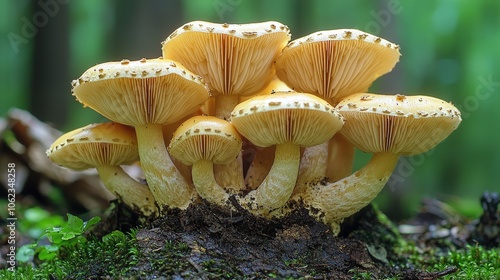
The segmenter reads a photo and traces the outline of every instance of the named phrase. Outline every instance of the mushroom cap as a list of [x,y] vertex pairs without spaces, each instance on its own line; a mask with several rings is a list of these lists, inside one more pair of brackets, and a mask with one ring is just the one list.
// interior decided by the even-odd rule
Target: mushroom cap
[[76,170],[84,170],[98,166],[109,165],[116,166],[124,164],[130,164],[139,160],[135,129],[132,127],[112,122],[107,123],[91,124],[66,133],[57,139],[46,152],[48,157],[55,163],[61,166]]
[[85,71],[81,77],[72,83],[72,91],[77,100],[113,121],[128,125],[136,126],[150,124],[167,124],[172,123],[191,113],[195,112],[210,96],[207,87],[204,83],[202,78],[192,73],[180,64],[171,60],[160,59],[143,59],[136,61],[123,60],[119,62],[110,62],[99,64]]
[[252,95],[265,87],[275,73],[273,62],[290,39],[289,27],[278,22],[272,21],[259,23],[237,24],[223,24],[200,21],[194,21],[184,25],[173,32],[162,44],[163,57],[181,62],[190,70],[202,76],[208,84],[214,96],[220,94]]
[[191,165],[201,159],[206,159],[211,161],[215,164],[227,164],[236,158],[240,152],[242,147],[242,141],[240,135],[232,125],[227,121],[215,117],[207,116],[195,116],[182,123],[174,133],[168,149],[170,154],[182,162],[187,165]]
[[450,103],[434,97],[424,96],[384,95],[365,93],[351,95],[340,102],[335,108],[345,117],[346,122],[340,132],[345,136],[360,150],[371,153],[386,152],[395,153],[403,155],[413,155],[422,153],[433,148],[457,128],[461,121],[460,111]]
[[344,97],[354,93],[365,92],[377,78],[391,71],[400,58],[399,46],[381,38],[356,29],[338,29],[334,30],[319,31],[290,42],[276,60],[276,71],[279,78],[296,91],[306,92],[317,95],[335,104]]
[[260,95],[247,100],[237,105],[231,113],[231,122],[240,133],[256,146],[265,147],[290,142],[296,145],[303,146],[311,146],[320,144],[331,138],[343,126],[343,118],[329,103],[316,96],[307,93],[287,92],[276,92],[269,95]]

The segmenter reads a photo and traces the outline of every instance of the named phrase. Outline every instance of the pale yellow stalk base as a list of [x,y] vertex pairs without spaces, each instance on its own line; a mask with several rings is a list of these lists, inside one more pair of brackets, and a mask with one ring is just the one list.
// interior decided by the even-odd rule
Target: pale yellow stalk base
[[[243,167],[242,160],[240,155],[237,159],[228,164],[220,165],[215,165],[215,176],[216,180],[223,188],[232,192],[232,193],[236,193],[241,190],[245,189],[243,174]],[[239,95],[223,94],[219,94],[214,97],[215,107],[215,117],[225,120],[229,120],[232,111],[239,101]]]
[[270,147],[262,148],[257,148],[257,149],[251,164],[248,169],[245,178],[245,182],[247,186],[250,190],[253,190],[260,186],[266,177],[270,170],[273,164],[274,160],[275,150],[275,145]]
[[212,161],[204,159],[201,159],[193,164],[192,169],[192,176],[195,188],[197,192],[201,197],[209,202],[220,206],[227,207],[228,205],[229,194],[216,182],[214,175],[214,169]]
[[155,200],[148,186],[140,183],[133,179],[119,166],[105,165],[96,167],[100,178],[109,191],[111,192],[120,200],[134,211],[146,217],[152,216],[153,217],[158,216],[159,212],[155,204]]
[[215,180],[223,189],[228,191],[233,194],[237,194],[246,188],[243,176],[243,166],[241,152],[236,159],[227,164],[215,164],[214,166]]
[[182,163],[182,162],[173,157],[170,157],[170,158],[177,169],[183,177],[188,185],[193,185],[191,171],[191,167]]
[[138,147],[141,166],[145,175],[147,183],[161,211],[167,208],[178,208],[183,209],[187,208],[194,199],[195,195],[191,188],[182,175],[175,166],[170,158],[164,143],[161,125],[148,125],[144,126],[135,126],[138,143]]
[[268,216],[270,212],[285,205],[288,200],[289,200],[296,182],[300,160],[300,147],[290,143],[276,144],[276,149],[274,162],[268,174],[260,186],[256,189],[252,191],[242,199],[241,204],[244,208],[246,208],[251,212],[265,216]]
[[334,234],[338,235],[340,228],[340,223],[346,218],[354,214],[370,203],[378,194],[383,188],[390,177],[397,163],[399,157],[397,154],[385,153],[376,153],[364,167],[351,175],[336,182],[325,185],[319,184],[306,190],[300,197],[313,216],[320,221],[331,226]]
[[328,142],[327,142],[314,146],[306,147],[301,157],[299,171],[296,185],[293,193],[295,194],[303,192],[308,186],[315,185],[321,180],[325,177],[327,166]]
[[354,161],[355,151],[354,147],[350,141],[341,134],[337,133],[329,140],[328,153],[325,176],[329,182],[335,182],[339,180],[352,174],[353,163]]

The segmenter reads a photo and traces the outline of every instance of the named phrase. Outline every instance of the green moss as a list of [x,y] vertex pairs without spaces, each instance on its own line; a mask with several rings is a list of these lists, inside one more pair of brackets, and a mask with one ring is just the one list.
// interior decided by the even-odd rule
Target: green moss
[[438,258],[432,268],[438,270],[443,270],[453,266],[457,268],[457,271],[452,277],[448,276],[442,279],[455,279],[455,277],[462,279],[499,279],[500,271],[500,248],[487,249],[482,246],[476,245],[469,245],[464,249],[458,250],[447,253],[445,256]]
[[[267,271],[265,275],[243,275],[242,269],[233,264],[231,260],[222,260],[215,251],[205,252],[203,248],[176,241],[162,241],[162,233],[158,240],[150,241],[146,235],[140,244],[136,237],[136,230],[126,233],[115,231],[99,239],[95,238],[61,247],[56,258],[39,263],[35,268],[29,265],[19,265],[14,273],[0,269],[0,279],[96,279],[97,275],[114,279],[129,278],[151,278],[165,276],[169,277],[223,279],[268,278],[280,278],[278,273]],[[500,248],[488,249],[478,245],[470,245],[460,250],[450,251],[437,247],[432,247],[422,250],[411,242],[403,239],[393,224],[380,211],[376,209],[365,214],[366,222],[361,222],[360,226],[349,234],[349,237],[361,240],[365,243],[370,254],[375,258],[378,253],[370,252],[370,246],[377,250],[383,248],[387,252],[393,252],[380,260],[402,270],[409,269],[427,272],[435,276],[441,272],[456,268],[455,272],[439,279],[496,279],[500,272]],[[283,262],[292,269],[298,267],[307,267],[308,256],[299,255],[292,259],[284,259]],[[376,275],[370,271],[352,269],[349,273],[353,279],[372,279]],[[405,279],[405,273],[395,277],[390,279]],[[375,223],[373,218],[380,222]]]
[[119,231],[115,231],[101,238],[103,240],[92,239],[84,243],[76,243],[71,246],[61,247],[57,258],[42,263],[36,268],[26,265],[17,267],[14,273],[4,270],[0,272],[0,279],[63,279],[67,278],[78,279],[90,279],[96,275],[109,275],[113,277],[119,277],[126,276],[130,273],[130,268],[135,266],[140,256],[140,253],[134,241],[134,232],[128,235]]

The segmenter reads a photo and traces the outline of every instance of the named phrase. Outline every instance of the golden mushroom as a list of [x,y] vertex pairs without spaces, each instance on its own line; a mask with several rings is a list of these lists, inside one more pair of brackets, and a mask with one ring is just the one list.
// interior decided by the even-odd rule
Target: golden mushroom
[[321,221],[332,226],[333,234],[339,234],[339,224],[343,219],[352,215],[371,202],[385,185],[396,165],[400,155],[415,155],[433,148],[457,128],[461,121],[460,112],[451,104],[436,98],[425,96],[384,95],[370,94],[353,94],[340,102],[335,108],[347,119],[340,132],[358,148],[365,152],[374,153],[370,161],[361,169],[351,175],[336,182],[325,185],[318,185],[307,189],[300,197],[309,209],[311,214]]
[[110,192],[111,192],[133,210],[145,216],[156,216],[158,212],[153,196],[147,185],[141,184],[130,177],[120,166],[134,163],[139,159],[136,136],[133,128],[118,123],[108,122],[110,123],[93,124],[71,131],[63,135],[55,141],[47,151],[47,156],[56,164],[75,170],[83,170],[92,168],[96,168],[101,179]]
[[226,164],[234,160],[241,151],[242,141],[236,129],[227,121],[215,117],[205,116],[195,116],[183,122],[175,132],[168,148],[171,155],[187,165],[192,165],[192,176],[194,185],[199,195],[207,201],[224,207],[228,206],[228,200],[229,196],[221,186],[215,181],[213,166],[215,164]]
[[261,147],[268,147],[276,145],[274,162],[267,176],[258,188],[252,191],[242,199],[242,205],[255,213],[267,216],[274,210],[280,208],[287,202],[291,195],[296,182],[300,159],[300,147],[317,145],[330,139],[343,125],[343,119],[327,102],[313,95],[294,92],[278,92],[273,94],[257,96],[247,100],[237,105],[231,114],[231,122],[242,135],[255,145]]
[[174,31],[162,44],[162,53],[164,58],[179,61],[189,69],[203,77],[207,83],[216,102],[215,116],[227,120],[232,110],[238,103],[239,95],[246,96],[256,94],[268,84],[275,74],[274,61],[290,39],[289,27],[278,22],[273,21],[258,23],[236,24],[223,24],[200,21],[193,21],[186,24]]
[[316,32],[292,41],[284,48],[282,54],[276,59],[276,75],[290,87],[297,91],[305,92],[317,95],[335,105],[346,96],[356,93],[365,92],[377,78],[391,71],[400,58],[399,46],[384,39],[356,29],[335,29]]
[[80,102],[98,112],[110,120],[135,127],[141,164],[148,184],[157,202],[161,208],[186,208],[194,198],[193,188],[189,185],[172,162],[167,152],[162,132],[162,125],[173,123],[185,116],[195,112],[209,97],[209,92],[201,77],[195,75],[178,63],[170,60],[162,59],[143,59],[136,61],[108,62],[91,67],[78,79],[73,82],[73,93]]

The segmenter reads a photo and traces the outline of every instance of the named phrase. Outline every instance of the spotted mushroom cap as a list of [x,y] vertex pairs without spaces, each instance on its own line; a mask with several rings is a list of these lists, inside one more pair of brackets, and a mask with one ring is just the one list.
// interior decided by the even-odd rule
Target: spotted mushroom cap
[[256,96],[237,105],[231,113],[231,122],[241,134],[256,146],[267,147],[288,142],[301,146],[313,146],[325,142],[333,136],[343,125],[343,118],[329,103],[313,95],[305,93],[289,92],[277,92],[273,94]]
[[184,25],[172,33],[162,44],[163,57],[181,62],[190,70],[202,76],[208,84],[214,96],[220,94],[252,95],[266,86],[272,78],[275,72],[273,62],[290,39],[289,29],[286,25],[273,21],[259,23],[237,24],[223,24],[200,21],[194,21]]
[[143,59],[136,61],[123,60],[119,62],[108,62],[97,65],[85,71],[81,77],[72,83],[72,91],[77,100],[109,119],[123,124],[136,126],[150,124],[167,124],[172,123],[191,113],[195,112],[209,97],[208,89],[202,78],[192,73],[179,63],[165,59],[160,58],[156,59]]
[[399,46],[384,39],[356,29],[339,29],[316,32],[290,42],[283,50],[282,54],[276,59],[276,71],[279,78],[296,91],[308,92],[319,96],[335,104],[344,97],[354,93],[365,92],[377,78],[391,71],[400,58]]
[[372,153],[383,152],[389,152],[404,155],[413,155],[421,153],[433,148],[457,128],[461,121],[460,111],[450,103],[437,98],[426,96],[384,95],[368,93],[352,94],[340,102],[335,108],[345,117],[346,122],[340,132],[345,136],[358,148],[363,151]]
[[132,127],[112,122],[107,123],[91,124],[66,133],[56,140],[46,152],[50,160],[59,165],[75,170],[84,170],[98,166],[109,165],[116,166],[124,164],[130,164],[139,160],[135,129]]
[[195,116],[182,123],[174,133],[168,149],[170,154],[182,162],[187,165],[191,165],[201,159],[206,159],[211,161],[215,164],[227,164],[236,158],[241,150],[242,146],[242,141],[240,135],[230,123],[224,120],[215,117],[207,116]]

